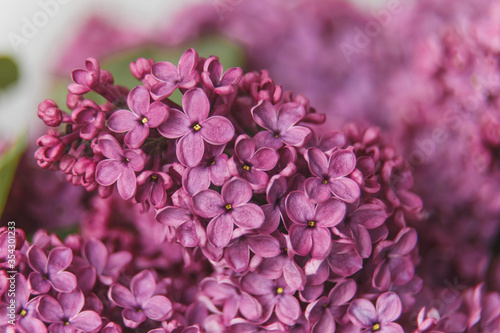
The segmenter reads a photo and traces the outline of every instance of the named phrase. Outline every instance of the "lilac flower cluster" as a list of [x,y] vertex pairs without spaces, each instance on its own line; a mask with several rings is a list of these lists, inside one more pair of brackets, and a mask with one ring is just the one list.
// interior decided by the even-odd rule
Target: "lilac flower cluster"
[[[34,316],[58,332],[58,325],[73,325],[77,329],[91,332],[110,325],[114,327],[152,329],[156,332],[178,332],[181,327],[209,332],[262,330],[266,331],[329,332],[334,330],[400,332],[408,325],[404,316],[414,304],[423,282],[414,272],[418,257],[416,231],[407,224],[420,218],[422,200],[411,191],[412,176],[392,147],[383,144],[377,127],[363,130],[352,124],[345,133],[336,131],[319,136],[314,128],[326,118],[314,110],[303,95],[294,95],[275,84],[266,71],[245,73],[236,67],[225,71],[216,57],[203,58],[190,48],[177,64],[140,59],[130,65],[132,74],[143,83],[130,91],[114,84],[110,73],[100,69],[96,60],[88,59],[85,69],[74,70],[67,101],[72,114],[66,114],[50,99],[40,104],[38,115],[52,129],[38,140],[39,148],[35,155],[41,167],[64,172],[68,180],[100,195],[92,200],[93,209],[82,225],[82,234],[45,248],[35,243],[23,252],[29,264],[24,272],[32,295],[42,295]],[[165,293],[167,278],[171,287],[182,274],[171,270],[180,263],[195,276],[191,286],[184,285],[182,290]],[[96,327],[78,328],[81,309],[92,311],[84,314]],[[85,98],[89,90],[99,94],[107,101],[100,105]],[[95,304],[99,299],[104,306],[65,308],[66,303]],[[181,106],[170,98],[175,90],[182,94]],[[120,212],[119,218],[113,217],[112,211]],[[137,240],[137,233],[144,237],[144,242]],[[64,123],[64,133],[57,130]],[[45,306],[54,310],[46,314]]]

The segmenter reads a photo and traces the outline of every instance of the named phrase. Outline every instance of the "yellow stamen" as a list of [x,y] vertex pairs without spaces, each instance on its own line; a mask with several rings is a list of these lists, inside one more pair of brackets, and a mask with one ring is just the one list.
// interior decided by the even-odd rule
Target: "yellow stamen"
[[277,138],[280,136],[277,134],[275,134],[274,137]]
[[199,131],[201,128],[202,127],[198,124],[197,124],[193,126],[193,128],[195,131]]
[[215,160],[211,162],[211,165],[215,165],[216,164]]
[[379,323],[377,323],[372,326],[372,331],[377,331],[381,329],[379,328],[381,328]]
[[145,116],[142,120],[143,125],[144,124],[148,122],[148,120]]
[[308,226],[310,227],[314,227],[315,225],[315,221],[308,221]]
[[276,291],[277,294],[283,294],[284,290],[282,287],[278,287]]
[[322,182],[323,184],[327,184],[329,182],[327,180],[323,180]]
[[158,177],[159,176],[153,175],[150,177],[154,180],[156,180]]
[[244,165],[243,168],[244,170],[249,171],[250,170],[250,166],[246,165]]
[[27,313],[27,311],[23,309],[20,314],[23,318]]
[[71,324],[69,322],[65,322],[64,324],[65,326],[69,326]]
[[129,162],[130,162],[130,159],[126,158],[126,161]]
[[232,209],[232,205],[231,204],[227,204],[226,206],[225,204],[225,209],[229,211],[230,210]]

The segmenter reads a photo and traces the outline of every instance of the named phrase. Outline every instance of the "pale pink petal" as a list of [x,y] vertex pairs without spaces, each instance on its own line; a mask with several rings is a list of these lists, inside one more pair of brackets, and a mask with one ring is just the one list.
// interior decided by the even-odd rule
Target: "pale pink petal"
[[158,126],[163,123],[166,119],[168,115],[168,107],[164,104],[160,102],[155,102],[150,105],[148,110],[144,115],[148,120],[146,123],[147,127],[154,128]]
[[32,245],[28,252],[29,263],[32,268],[36,271],[43,274],[43,273],[47,273],[47,258],[45,254],[42,249],[41,250],[38,246]]
[[334,195],[345,202],[352,203],[357,200],[360,196],[360,189],[358,184],[353,180],[349,178],[342,178],[344,177],[332,180],[329,185],[331,190]]
[[147,111],[149,107],[150,103],[150,94],[148,90],[143,86],[137,86],[131,90],[127,98],[127,103],[130,108],[136,115],[140,116],[144,115]]
[[280,136],[283,141],[284,142],[292,146],[302,146],[307,138],[311,133],[311,131],[309,128],[301,126],[295,126],[282,133]]
[[343,219],[345,215],[346,209],[346,204],[336,199],[333,198],[319,204],[318,205],[316,210],[315,219],[317,226],[326,227],[333,227],[340,223]]
[[116,110],[110,117],[107,122],[108,126],[111,131],[120,133],[124,132],[129,131],[137,125],[137,122],[141,120],[137,115],[127,110]]
[[310,252],[313,244],[312,239],[312,230],[307,227],[300,225],[294,224],[289,228],[290,239],[293,249],[298,255],[305,256]]
[[183,187],[189,195],[193,195],[202,190],[208,189],[210,185],[210,173],[208,168],[204,166],[199,166],[192,168],[187,168],[184,172],[182,176],[182,181]]
[[241,179],[235,178],[224,185],[221,192],[222,197],[225,203],[229,203],[235,206],[241,205],[247,203],[252,197],[253,193],[250,185],[245,181]]
[[378,316],[379,322],[386,323],[391,322],[395,320],[400,316],[402,309],[402,305],[400,300],[396,293],[392,292],[387,292],[380,295],[377,300],[376,304],[376,308]]
[[169,226],[176,227],[192,219],[192,216],[186,211],[182,209],[174,207],[167,207],[161,211],[157,214],[156,218],[159,222]]
[[278,153],[274,149],[265,147],[257,150],[249,162],[253,165],[252,166],[261,170],[266,171],[270,170],[275,167],[279,159]]
[[154,320],[160,320],[171,312],[172,308],[172,303],[166,296],[157,295],[152,297],[143,305],[143,309],[146,315],[150,318]]
[[377,313],[374,306],[369,300],[365,299],[355,299],[351,304],[349,308],[348,312],[352,321],[362,327],[371,327],[377,320]]
[[235,134],[234,128],[230,121],[226,118],[221,116],[212,116],[201,123],[201,128],[199,132],[204,139],[204,140],[213,145],[221,145],[226,143],[232,140]]
[[319,227],[315,227],[311,229],[312,244],[311,253],[311,257],[315,259],[323,259],[327,257],[330,251],[331,241],[331,233],[329,229]]
[[127,200],[131,198],[135,195],[137,186],[136,181],[136,176],[134,171],[130,167],[125,167],[122,172],[117,182],[117,188],[119,193],[123,199]]
[[277,113],[274,107],[270,102],[266,100],[262,100],[260,103],[251,110],[253,117],[256,123],[262,127],[271,131],[278,130],[277,119]]
[[108,294],[110,299],[118,305],[125,308],[133,308],[138,305],[131,291],[127,288],[119,284],[113,284],[110,288]]
[[317,148],[309,148],[306,152],[304,156],[309,166],[311,173],[317,177],[322,178],[327,175],[328,171],[328,161],[325,154]]
[[69,292],[73,290],[77,287],[77,280],[75,275],[69,272],[64,271],[62,272],[54,273],[49,276],[53,287],[58,291],[61,292]]
[[289,129],[303,118],[305,114],[305,110],[303,106],[297,103],[293,102],[289,102],[282,105],[278,111],[277,122],[278,130],[282,133]]
[[123,171],[124,167],[122,163],[116,160],[104,160],[99,162],[96,168],[96,182],[103,186],[109,186],[115,183],[120,176]]
[[42,296],[42,297],[38,306],[38,311],[43,320],[49,322],[61,322],[64,318],[65,315],[62,308],[57,300],[50,296]]
[[189,90],[183,95],[182,102],[183,109],[186,114],[191,122],[200,124],[202,122],[207,118],[210,110],[210,103],[205,93],[201,89],[197,88]]
[[224,208],[224,202],[220,194],[212,190],[204,190],[199,192],[194,196],[192,200],[194,209],[198,215],[206,218],[210,218],[225,212]]
[[261,227],[264,221],[264,214],[261,208],[257,205],[252,203],[247,203],[249,204],[242,205],[235,208],[228,213],[234,219],[234,223],[240,227],[244,229],[255,229]]
[[262,235],[248,236],[246,240],[248,245],[253,252],[258,255],[262,257],[269,258],[279,255],[281,251],[279,241],[275,238],[269,235],[265,235],[261,234]]
[[353,171],[356,165],[356,157],[352,151],[346,149],[342,149],[336,151],[331,154],[329,161],[329,165],[328,172],[329,176],[334,178],[341,177],[348,175]]
[[287,196],[286,201],[286,210],[289,217],[293,222],[302,224],[303,225],[307,225],[309,221],[313,221],[315,217],[314,205],[313,205],[302,191],[293,191]]
[[154,294],[156,286],[156,282],[154,277],[152,273],[148,270],[144,270],[139,273],[132,278],[131,283],[131,291],[139,305],[142,305]]
[[329,185],[322,182],[322,180],[316,177],[311,177],[306,179],[304,183],[305,191],[308,197],[315,202],[322,202],[326,200],[331,197],[331,189]]
[[246,270],[249,263],[250,255],[248,246],[244,240],[238,239],[224,250],[224,258],[230,267],[237,272],[241,272]]
[[178,110],[174,109],[170,109],[169,112],[168,117],[162,124],[158,126],[158,130],[162,136],[166,137],[171,139],[180,137],[191,131],[191,122],[185,114]]
[[70,318],[78,314],[84,306],[85,300],[83,293],[78,288],[74,291],[69,293],[62,293],[58,294],[57,298],[62,308],[66,318]]
[[278,301],[276,305],[276,315],[280,321],[287,325],[294,325],[296,321],[299,317],[301,313],[301,309],[298,300],[294,297],[290,295],[283,295]]
[[102,325],[102,321],[100,316],[96,312],[92,311],[84,311],[69,320],[70,324],[76,328],[85,332],[89,332],[98,329]]

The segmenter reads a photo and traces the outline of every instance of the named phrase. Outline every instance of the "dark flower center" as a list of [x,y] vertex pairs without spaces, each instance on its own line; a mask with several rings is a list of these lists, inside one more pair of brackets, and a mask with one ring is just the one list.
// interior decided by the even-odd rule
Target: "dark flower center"
[[251,167],[250,165],[244,164],[242,168],[247,171],[250,171]]
[[154,180],[155,180],[159,177],[153,174],[152,176],[151,174],[151,178]]
[[317,222],[313,221],[308,221],[308,227],[312,227],[311,228],[315,227],[315,223]]
[[192,128],[197,132],[198,131],[202,128],[200,124],[196,123]]
[[226,211],[230,211],[232,209],[232,205],[230,204],[226,204],[225,207]]

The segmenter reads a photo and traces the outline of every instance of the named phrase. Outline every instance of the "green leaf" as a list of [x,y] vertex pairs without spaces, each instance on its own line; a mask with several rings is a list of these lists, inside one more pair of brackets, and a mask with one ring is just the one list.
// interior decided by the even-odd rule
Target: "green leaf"
[[15,60],[8,56],[0,55],[0,90],[4,89],[18,81],[19,77],[19,69],[17,64]]
[[6,202],[9,195],[12,182],[20,159],[23,153],[25,152],[27,144],[26,135],[19,139],[6,151],[0,156],[0,216],[2,216],[3,210]]

